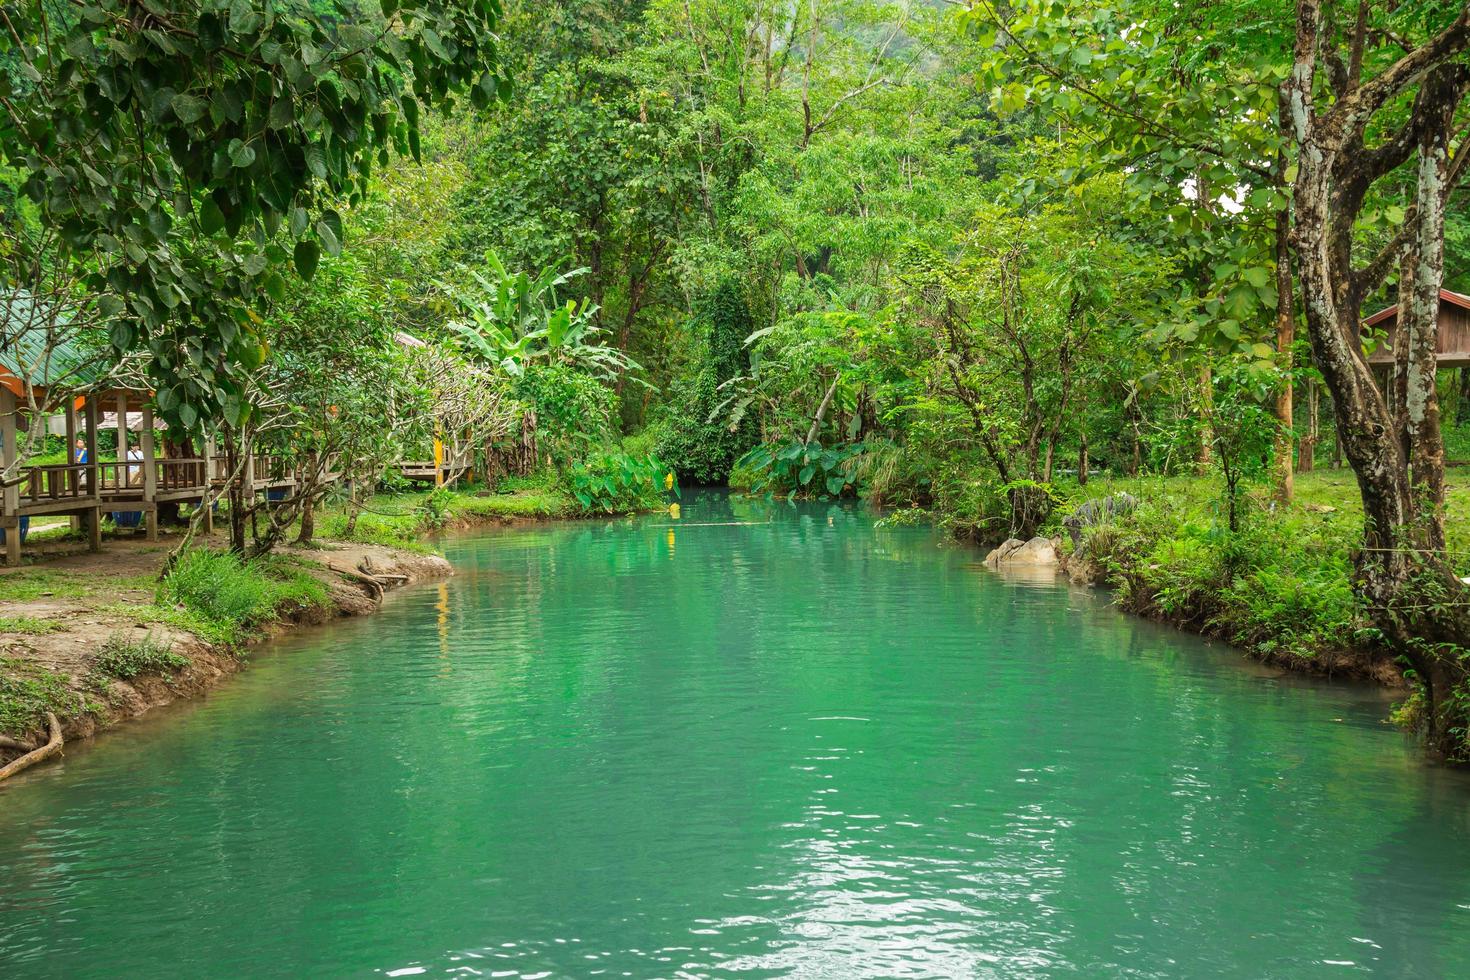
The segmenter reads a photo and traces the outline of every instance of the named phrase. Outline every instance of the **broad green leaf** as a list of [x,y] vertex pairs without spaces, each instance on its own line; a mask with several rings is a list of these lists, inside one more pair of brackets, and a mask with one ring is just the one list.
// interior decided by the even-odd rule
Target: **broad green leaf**
[[304,279],[309,281],[314,277],[319,263],[320,251],[316,242],[310,239],[300,239],[295,246],[293,256],[294,263],[298,272]]

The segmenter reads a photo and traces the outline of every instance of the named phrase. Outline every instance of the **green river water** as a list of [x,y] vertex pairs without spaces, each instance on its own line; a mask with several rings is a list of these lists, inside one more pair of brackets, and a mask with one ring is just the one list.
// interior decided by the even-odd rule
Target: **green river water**
[[1374,689],[1272,678],[1228,651],[1115,612],[1100,595],[1059,584],[1003,580],[928,530],[880,530],[858,509],[816,504],[793,507],[708,494],[686,499],[677,529],[667,516],[535,527],[445,540],[458,576],[393,595],[379,615],[308,631],[257,654],[255,666],[201,703],[161,713],[16,780],[0,794],[0,977],[722,977],[1327,976],[1365,972],[1397,977],[1470,977],[1470,779],[1417,763],[1413,747],[1381,722],[1389,700]]

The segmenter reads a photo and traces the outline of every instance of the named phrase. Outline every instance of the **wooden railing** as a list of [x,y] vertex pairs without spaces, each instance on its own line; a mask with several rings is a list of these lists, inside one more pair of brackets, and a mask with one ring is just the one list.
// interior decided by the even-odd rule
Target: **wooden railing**
[[[245,471],[248,480],[255,485],[277,484],[293,480],[295,476],[294,464],[288,458],[274,455],[256,455],[251,458]],[[233,473],[228,456],[216,455],[211,459],[213,471],[211,477],[214,483],[219,484],[227,481]]]
[[[139,459],[97,462],[97,487],[93,489],[91,479],[92,464],[83,463],[28,466],[21,469],[17,481],[19,503],[22,508],[78,500],[92,496],[142,498],[145,490],[145,462]],[[212,479],[217,485],[230,476],[227,457],[217,455],[211,459],[199,458],[155,459],[156,493],[171,494],[205,489]],[[251,458],[247,471],[255,485],[286,483],[296,476],[291,462],[287,457],[262,455]],[[341,478],[336,469],[339,462],[334,456],[328,461],[329,471],[323,479],[329,481]],[[426,465],[431,475],[433,466],[431,462]]]
[[100,493],[116,495],[136,491],[141,492],[144,485],[143,466],[142,461],[104,461],[98,463]]
[[200,458],[179,458],[157,460],[158,473],[157,484],[158,491],[174,492],[205,488],[207,481],[207,460]]
[[[206,486],[206,461],[199,458],[177,458],[154,460],[156,491],[168,493],[201,490]],[[98,464],[100,491],[104,496],[138,496],[146,487],[144,460],[129,459],[120,461],[105,461]]]
[[19,497],[22,505],[79,498],[89,495],[89,464],[56,464],[27,467],[23,472],[19,487]]

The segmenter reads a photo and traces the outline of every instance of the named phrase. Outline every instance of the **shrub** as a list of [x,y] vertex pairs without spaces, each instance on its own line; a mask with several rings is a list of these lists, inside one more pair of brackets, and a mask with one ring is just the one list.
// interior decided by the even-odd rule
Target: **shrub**
[[665,477],[669,471],[656,456],[635,457],[620,453],[603,453],[576,464],[567,471],[566,482],[569,491],[585,512],[600,511],[606,513],[624,512],[647,509],[661,503]]
[[818,442],[805,443],[794,438],[789,443],[757,446],[738,460],[737,466],[750,472],[753,478],[751,489],[758,492],[775,492],[816,496],[839,496],[856,487],[856,460],[866,447],[861,443],[825,448]]
[[124,680],[130,680],[142,674],[170,675],[188,666],[189,661],[186,657],[173,653],[171,649],[148,638],[132,642],[120,635],[114,635],[105,644],[94,662],[94,666],[99,673]]
[[894,509],[875,522],[875,527],[884,529],[922,526],[932,523],[933,515],[926,509],[916,506]]
[[427,528],[436,530],[444,527],[452,513],[452,506],[457,495],[455,491],[446,486],[438,486],[426,496],[424,507],[424,523]]

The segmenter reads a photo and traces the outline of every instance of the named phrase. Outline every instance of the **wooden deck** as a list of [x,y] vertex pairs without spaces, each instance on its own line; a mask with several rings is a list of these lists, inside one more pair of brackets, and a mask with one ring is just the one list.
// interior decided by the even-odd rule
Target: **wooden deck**
[[[20,541],[19,530],[20,518],[61,515],[84,517],[89,525],[98,524],[105,513],[143,513],[149,538],[156,539],[158,532],[159,504],[203,504],[212,492],[221,491],[232,475],[226,456],[145,460],[112,460],[95,463],[53,464],[24,467],[0,500],[0,530],[5,530],[7,562],[19,562]],[[253,456],[244,469],[248,493],[271,493],[289,496],[297,484],[294,461],[278,455]],[[329,462],[328,483],[341,478]]]

